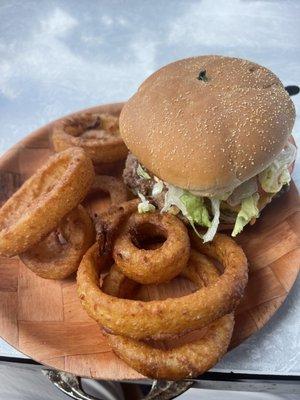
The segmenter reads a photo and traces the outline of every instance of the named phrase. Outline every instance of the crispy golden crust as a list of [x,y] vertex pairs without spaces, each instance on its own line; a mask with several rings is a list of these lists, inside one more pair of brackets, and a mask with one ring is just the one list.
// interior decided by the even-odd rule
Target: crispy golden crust
[[231,339],[234,322],[233,314],[229,314],[211,323],[208,328],[204,336],[192,342],[167,350],[155,348],[143,342],[125,337],[117,335],[106,334],[108,340],[114,351],[120,358],[137,371],[148,377],[155,379],[177,380],[201,375],[216,364],[226,352]]
[[[177,218],[170,214],[150,213],[142,214],[134,213],[128,220],[123,230],[118,236],[115,242],[113,252],[113,257],[119,269],[129,278],[142,284],[156,284],[168,281],[174,278],[184,269],[187,264],[190,252],[190,243],[187,229],[183,223]],[[158,249],[148,249],[138,248],[133,242],[133,240],[138,240],[137,236],[141,235],[145,238],[154,234],[163,235],[166,239]]]
[[[154,379],[165,379],[176,380],[200,375],[216,364],[225,353],[229,345],[234,324],[233,314],[229,314],[215,321],[208,326],[202,335],[188,343],[178,344],[167,349],[154,347],[151,344],[121,336],[111,334],[104,332],[115,353],[129,365],[142,374]],[[183,271],[181,275],[189,279],[200,287],[209,285],[217,281],[218,277],[218,273],[215,266],[204,256],[192,250],[192,254],[189,264]],[[114,285],[114,291],[115,295],[119,295],[122,290],[124,294],[124,282],[120,278]]]
[[[97,265],[98,251],[98,244],[88,250],[79,267],[77,276],[78,294],[85,309],[91,317],[111,332],[125,336],[139,339],[153,337],[157,338],[165,334],[176,334],[188,329],[198,329],[207,325],[213,321],[233,311],[241,299],[247,282],[248,274],[247,260],[241,248],[230,238],[221,234],[217,234],[213,244],[204,245],[205,251],[220,261],[225,268],[224,272],[216,282],[193,293],[179,298],[145,302],[136,300],[119,299],[105,294],[99,287],[98,279],[101,268]],[[208,251],[205,246],[209,246]]]
[[75,146],[83,148],[95,163],[111,163],[125,158],[128,152],[127,148],[120,136],[119,131],[119,121],[118,117],[109,114],[89,113],[84,113],[59,121],[55,124],[53,129],[52,140],[55,151],[60,152],[70,147]]
[[21,187],[4,205],[0,211],[0,253],[7,256],[15,255],[23,252],[31,247],[56,228],[63,217],[80,203],[86,195],[94,179],[94,172],[92,163],[90,159],[82,149],[78,148],[71,148],[61,153],[56,154],[49,158],[46,164],[42,167],[30,178]]
[[84,207],[80,205],[63,218],[59,225],[58,229],[54,232],[50,233],[46,238],[25,252],[19,255],[20,258],[27,267],[42,278],[51,279],[63,279],[67,277],[77,270],[83,255],[87,250],[95,241],[95,231],[92,221]]

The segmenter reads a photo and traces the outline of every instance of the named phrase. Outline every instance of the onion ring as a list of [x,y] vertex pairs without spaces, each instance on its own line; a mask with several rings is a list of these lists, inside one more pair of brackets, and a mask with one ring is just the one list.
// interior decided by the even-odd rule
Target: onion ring
[[74,116],[59,121],[53,126],[52,140],[55,151],[60,152],[70,147],[75,146],[83,148],[91,158],[94,163],[109,163],[123,159],[127,156],[128,150],[121,137],[119,131],[119,118],[110,114],[92,113],[81,113]]
[[[203,335],[186,344],[180,344],[167,349],[154,347],[150,344],[118,335],[114,335],[104,332],[114,352],[124,361],[133,368],[144,375],[154,379],[163,379],[176,380],[200,375],[215,365],[226,352],[231,339],[234,323],[233,313],[221,318],[211,323],[206,329]],[[182,275],[201,287],[214,283],[218,278],[218,273],[216,267],[204,256],[192,250],[189,264],[183,271]],[[124,281],[119,277],[118,281],[115,281],[113,286],[115,295],[120,296],[122,291],[126,296]]]
[[204,336],[190,343],[184,344],[177,347],[165,350],[156,348],[146,343],[126,337],[113,335],[104,332],[113,350],[120,358],[137,371],[150,378],[157,379],[177,380],[185,378],[190,378],[198,376],[204,373],[216,364],[226,352],[231,339],[234,322],[233,314],[228,314],[213,322],[209,326]]
[[163,300],[146,302],[135,300],[121,299],[105,294],[99,287],[99,273],[103,266],[97,266],[97,260],[99,251],[98,244],[91,247],[83,258],[78,270],[77,276],[78,294],[84,308],[90,316],[108,330],[113,333],[137,339],[150,338],[158,338],[165,334],[177,334],[188,329],[193,330],[202,328],[217,319],[233,311],[238,304],[243,294],[248,278],[248,271],[247,260],[242,249],[230,238],[221,234],[217,234],[213,244],[209,244],[209,251],[213,258],[217,257],[224,267],[224,272],[215,283],[184,296],[177,298],[170,298]]
[[92,221],[84,207],[80,205],[64,217],[57,230],[51,233],[43,240],[24,253],[19,255],[20,259],[26,266],[40,277],[48,279],[63,279],[67,277],[77,270],[83,255],[94,242],[95,238],[95,231]]
[[96,175],[94,182],[89,191],[88,196],[101,192],[109,194],[110,200],[112,206],[118,205],[126,201],[127,201],[127,190],[122,180],[116,178],[112,176],[104,175]]
[[56,228],[63,217],[80,203],[86,195],[94,179],[94,172],[92,162],[82,149],[78,148],[70,148],[64,152],[54,155],[31,177],[24,183],[21,187],[4,205],[0,211],[0,252],[2,255],[11,256],[21,253],[27,250]]
[[[136,213],[130,216],[123,230],[117,238],[114,244],[113,257],[119,269],[129,278],[141,284],[156,284],[168,281],[174,278],[184,269],[187,264],[190,252],[190,243],[187,229],[183,223],[177,218],[170,214],[151,213],[141,214]],[[167,237],[164,243],[158,249],[148,249],[140,248],[134,242],[138,236],[149,236],[149,233],[154,235]]]
[[111,205],[118,205],[126,201],[127,201],[127,190],[122,180],[116,178],[112,176],[102,175],[97,175],[91,188],[89,193],[96,193],[102,191],[109,193],[111,200]]
[[[102,287],[103,292],[111,296],[122,298],[130,298],[133,291],[138,287],[139,283],[127,277],[119,270],[117,265],[113,264],[110,269],[107,275],[104,277]],[[209,261],[207,257],[199,253],[195,254],[195,250],[191,250],[195,261],[196,256],[196,262],[189,262],[188,267],[184,268],[181,272],[179,276],[187,279],[191,281],[200,287],[204,284],[207,286],[209,284],[208,279],[205,272],[208,268],[211,270],[211,266],[215,267],[214,266],[211,261]],[[166,338],[171,338],[175,335],[166,335]],[[211,271],[209,271],[210,283],[211,281]],[[157,248],[156,245],[153,245],[153,249]],[[220,275],[219,274],[215,274],[216,278]]]
[[100,215],[97,220],[95,225],[97,234],[97,240],[99,244],[99,250],[101,255],[106,256],[110,256],[112,252],[113,245],[117,234],[130,215],[137,210],[137,207],[139,203],[139,199],[134,199],[123,203],[118,206],[112,207],[106,212]]
[[130,297],[132,293],[138,284],[125,276],[118,268],[114,263],[108,273],[103,280],[102,289],[105,293],[111,296],[119,297],[121,298]]

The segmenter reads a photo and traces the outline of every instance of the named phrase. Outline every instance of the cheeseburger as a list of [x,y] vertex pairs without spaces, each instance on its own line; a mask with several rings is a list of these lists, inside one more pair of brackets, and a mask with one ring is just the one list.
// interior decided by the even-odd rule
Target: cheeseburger
[[236,236],[248,223],[253,224],[267,204],[291,182],[290,172],[297,152],[291,136],[295,118],[295,108],[279,78],[266,68],[247,60],[218,56],[200,56],[177,61],[162,68],[145,80],[130,100],[125,104],[120,116],[120,130],[122,137],[130,151],[123,176],[128,187],[140,197],[139,212],[150,212],[156,209],[178,215],[186,220],[203,238],[204,242],[212,240],[219,226],[232,227],[232,236]]

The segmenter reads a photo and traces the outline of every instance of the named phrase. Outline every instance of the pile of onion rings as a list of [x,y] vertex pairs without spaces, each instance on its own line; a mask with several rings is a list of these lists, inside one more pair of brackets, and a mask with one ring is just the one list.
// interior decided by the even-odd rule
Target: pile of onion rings
[[[177,344],[176,346],[170,346],[170,341],[161,345],[168,345],[163,347],[158,347],[159,343],[158,341],[155,347],[150,343],[118,335],[111,334],[103,331],[107,338],[115,353],[128,364],[139,372],[154,379],[170,379],[174,380],[196,376],[204,372],[216,364],[225,353],[229,345],[233,329],[234,323],[233,312],[220,318],[211,323],[204,332],[198,333],[198,337],[186,343]],[[192,251],[188,264],[181,274],[196,284],[200,287],[207,286],[217,281],[218,276],[218,272],[214,264],[201,254]],[[108,283],[114,288],[114,295],[123,297],[128,296],[127,288],[132,291],[129,280],[125,278],[116,280],[112,283],[114,270],[111,270],[109,274],[105,279],[103,284],[104,290]]]
[[40,241],[57,227],[63,217],[78,205],[84,198],[93,182],[94,176],[94,172],[92,162],[82,149],[78,148],[71,148],[63,152],[53,156],[32,176],[23,184],[20,188],[3,206],[0,210],[0,254],[7,256],[11,256],[19,254],[27,250]]
[[97,245],[91,248],[82,259],[77,275],[78,291],[83,306],[91,317],[111,332],[136,339],[159,338],[163,337],[167,334],[174,335],[191,330],[203,328],[215,320],[233,311],[241,298],[247,282],[247,264],[245,256],[239,247],[229,238],[221,234],[218,241],[228,240],[231,245],[229,251],[225,253],[223,261],[225,271],[215,283],[183,297],[145,302],[138,300],[130,300],[117,298],[104,293],[99,286],[99,269],[97,263],[98,249]]
[[[156,213],[135,214],[136,204],[132,200],[112,209],[97,222],[98,242],[91,247],[84,256],[77,272],[77,280],[78,294],[82,304],[88,315],[100,324],[115,353],[127,363],[143,374],[156,379],[179,379],[198,375],[214,365],[226,351],[230,342],[234,322],[233,313],[242,297],[248,278],[247,260],[241,248],[230,238],[222,234],[217,234],[213,243],[205,244],[192,232],[190,239],[184,224],[175,216]],[[156,284],[168,281],[177,276],[183,276],[199,286],[197,290],[181,297],[145,301],[133,297],[136,289],[140,284]],[[158,348],[150,343],[181,336],[204,328],[205,334],[190,344],[181,344],[169,349]],[[145,244],[146,237],[160,237],[160,244]],[[224,270],[221,276],[208,256],[221,264]],[[109,271],[100,284],[100,275],[110,267]]]
[[95,164],[102,163],[111,163],[123,159],[127,156],[128,150],[120,136],[119,131],[119,121],[118,117],[109,114],[89,113],[83,113],[58,121],[54,126],[52,136],[52,140],[55,151],[60,152],[70,147],[74,146],[83,148]]
[[[128,151],[119,137],[118,118],[104,114],[82,114],[76,117],[58,122],[54,127],[53,142],[58,153],[54,155],[12,195],[0,210],[0,254],[8,257],[17,255],[28,268],[43,279],[64,279],[77,271],[77,289],[83,308],[100,326],[115,353],[128,364],[144,375],[157,379],[178,379],[197,376],[213,366],[227,350],[230,342],[234,323],[234,311],[242,298],[248,277],[247,260],[241,248],[230,238],[218,233],[212,243],[205,244],[174,215],[155,212],[143,214],[137,212],[139,199],[128,200],[126,188],[116,176],[94,174],[96,165],[120,161]],[[141,285],[160,285],[178,278],[186,278],[198,288],[180,297],[159,299],[147,301],[134,296]],[[110,196],[109,209],[90,216],[85,206],[90,207],[89,197],[100,192]],[[213,260],[224,268],[222,273],[218,272]],[[192,334],[192,341],[184,342]],[[80,147],[70,147],[75,144]]]
[[50,279],[62,279],[67,277],[77,270],[83,255],[95,240],[95,228],[86,210],[79,204],[86,196],[94,180],[94,169],[91,160],[81,148],[70,148],[60,153],[54,155],[32,176],[11,197],[0,210],[0,251],[2,255],[9,256],[18,255],[25,265],[40,277]]

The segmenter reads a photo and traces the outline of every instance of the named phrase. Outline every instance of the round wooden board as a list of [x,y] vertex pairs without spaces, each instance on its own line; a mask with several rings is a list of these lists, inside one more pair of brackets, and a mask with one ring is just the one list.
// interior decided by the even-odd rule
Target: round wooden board
[[[141,375],[134,371],[114,355],[96,323],[88,317],[82,308],[76,294],[75,277],[62,281],[45,280],[38,277],[29,270],[16,258],[0,258],[0,334],[10,344],[35,360],[52,367],[70,372],[76,375],[101,379],[110,379],[117,380],[141,378]],[[292,182],[290,190],[266,208],[261,219],[252,227],[248,227],[238,240],[243,247],[249,260],[250,270],[249,283],[243,300],[236,313],[236,322],[231,347],[236,346],[267,323],[286,298],[298,274],[300,255],[300,208],[297,188]],[[49,138],[53,124],[49,124],[30,135],[5,154],[0,160],[0,200],[2,204],[47,158],[52,152]],[[123,104],[115,104],[93,108],[88,111],[108,111],[118,114]]]

